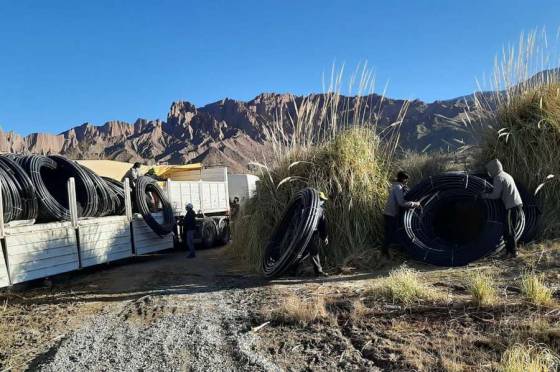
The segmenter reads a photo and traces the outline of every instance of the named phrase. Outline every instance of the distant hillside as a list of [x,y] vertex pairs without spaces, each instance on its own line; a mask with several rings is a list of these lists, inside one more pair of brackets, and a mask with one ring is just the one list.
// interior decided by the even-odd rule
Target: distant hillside
[[[174,102],[171,106],[166,121],[138,119],[134,124],[120,121],[111,121],[99,126],[86,123],[59,134],[34,133],[24,137],[12,132],[0,132],[0,150],[4,152],[28,152],[42,154],[62,154],[75,159],[112,159],[124,161],[162,161],[172,163],[202,162],[208,165],[227,165],[235,171],[243,171],[249,161],[261,158],[269,143],[263,127],[272,121],[277,112],[294,110],[287,104],[292,101],[301,102],[304,97],[295,97],[289,94],[264,93],[247,102],[226,99],[198,108],[186,101]],[[465,113],[473,110],[468,97],[462,97],[457,99],[427,103],[417,100],[412,101],[401,127],[401,146],[406,149],[422,150],[427,148],[431,150],[460,146],[462,142],[470,143],[474,140],[465,132]],[[369,109],[379,115],[379,123],[383,126],[393,123],[405,101],[384,98],[380,111],[379,107],[382,97],[376,94],[365,97]],[[350,101],[350,108],[355,97],[347,97]]]

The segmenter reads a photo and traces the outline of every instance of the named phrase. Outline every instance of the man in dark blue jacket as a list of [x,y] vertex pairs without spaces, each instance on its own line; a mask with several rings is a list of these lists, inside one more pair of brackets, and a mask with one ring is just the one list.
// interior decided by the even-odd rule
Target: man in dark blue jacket
[[193,205],[189,202],[186,206],[186,213],[183,219],[183,240],[186,245],[188,249],[189,253],[187,257],[190,258],[194,258],[195,256],[194,238],[194,234],[197,228],[196,223],[196,215],[193,209]]

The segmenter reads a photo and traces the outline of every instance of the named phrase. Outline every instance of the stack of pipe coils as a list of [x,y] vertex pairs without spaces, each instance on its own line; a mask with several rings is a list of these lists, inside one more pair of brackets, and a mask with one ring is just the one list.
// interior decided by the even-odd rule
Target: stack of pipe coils
[[295,264],[299,263],[303,258],[307,247],[317,227],[320,215],[320,200],[318,191],[311,188],[305,188],[297,193],[295,197],[291,200],[286,210],[281,218],[274,228],[270,239],[265,248],[262,264],[262,269],[266,277],[274,277],[279,276]]
[[[406,199],[421,202],[421,208],[404,210],[399,219],[398,239],[410,256],[417,260],[440,266],[463,266],[504,247],[503,235],[505,227],[505,209],[501,200],[490,200],[476,198],[482,193],[491,192],[494,186],[483,177],[460,172],[450,172],[424,179],[407,193]],[[524,193],[531,216],[521,215],[516,228],[516,237],[521,238],[535,233],[538,217],[532,205],[537,203],[528,197],[529,193]]]
[[[3,213],[5,223],[15,220],[64,221],[70,220],[67,182],[72,176],[75,180],[78,217],[99,217],[125,214],[125,193],[123,183],[109,178],[100,177],[92,170],[62,156],[2,154],[0,158],[0,186],[2,191]],[[136,211],[142,214],[148,225],[159,235],[165,235],[173,231],[175,221],[170,203],[156,181],[148,177],[140,177],[132,195]],[[156,204],[162,212],[163,221],[159,222],[154,216]]]

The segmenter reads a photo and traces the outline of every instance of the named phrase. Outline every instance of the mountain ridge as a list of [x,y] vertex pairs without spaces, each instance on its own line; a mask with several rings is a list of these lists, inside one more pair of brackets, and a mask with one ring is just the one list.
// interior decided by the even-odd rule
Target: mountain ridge
[[[243,171],[250,161],[262,159],[270,143],[266,130],[267,123],[271,123],[280,111],[294,116],[293,102],[298,106],[307,96],[298,96],[288,93],[262,93],[247,102],[227,98],[198,107],[187,101],[175,101],[171,105],[165,121],[159,119],[151,120],[139,118],[133,123],[115,120],[98,125],[87,122],[57,134],[37,133],[22,136],[13,131],[0,131],[0,151],[8,152],[48,154],[61,154],[76,159],[109,159],[127,161],[182,163],[200,161],[210,166],[219,164],[231,167],[233,171]],[[454,146],[453,140],[458,138],[465,144],[465,114],[473,109],[465,97],[452,100],[435,101],[428,103],[418,100],[409,101],[409,108],[400,129],[401,144],[404,149],[421,150],[426,148],[439,149]],[[366,109],[375,114],[381,127],[386,127],[395,121],[406,100],[386,98],[376,94],[359,97],[366,105]],[[343,96],[342,101],[350,103],[346,106],[339,106],[338,111],[347,110],[357,98],[356,96]],[[309,96],[322,100],[326,98],[326,94],[314,94]]]

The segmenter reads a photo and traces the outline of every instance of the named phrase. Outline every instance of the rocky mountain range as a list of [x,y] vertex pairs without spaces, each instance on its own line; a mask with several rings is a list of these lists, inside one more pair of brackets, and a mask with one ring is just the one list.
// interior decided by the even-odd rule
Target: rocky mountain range
[[[242,172],[250,161],[262,159],[270,145],[267,128],[282,112],[285,126],[290,118],[295,116],[295,110],[306,98],[285,94],[264,93],[247,102],[227,98],[198,108],[186,101],[173,102],[165,121],[140,119],[133,123],[111,121],[99,126],[88,123],[77,126],[59,134],[35,133],[25,136],[12,132],[0,131],[0,151],[7,152],[49,154],[60,154],[76,159],[111,159],[123,161],[166,162],[172,164],[181,164],[189,162],[201,162],[208,166],[223,165],[230,167],[235,172]],[[430,151],[459,146],[473,141],[465,127],[466,117],[473,110],[470,97],[461,97],[456,99],[426,103],[418,100],[410,101],[406,116],[400,127],[401,146],[405,149]],[[379,128],[383,128],[395,122],[406,100],[388,99],[374,94],[360,98],[365,104],[368,114],[375,115],[379,123]],[[354,105],[356,97],[344,97],[336,110],[341,113]],[[313,99],[326,100],[326,95],[313,95]]]

